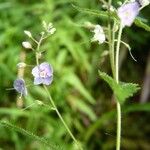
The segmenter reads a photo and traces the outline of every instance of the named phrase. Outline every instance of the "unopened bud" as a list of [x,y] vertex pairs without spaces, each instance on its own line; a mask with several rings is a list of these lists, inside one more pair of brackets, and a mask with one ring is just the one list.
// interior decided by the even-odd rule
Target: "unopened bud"
[[22,41],[22,46],[27,49],[32,49],[32,48],[31,44],[27,41],[23,42]]
[[24,32],[27,36],[31,38],[32,36],[31,32],[26,30]]
[[56,28],[53,28],[47,31],[51,34],[54,34],[56,30]]
[[17,66],[18,68],[22,68],[26,67],[26,64],[23,62],[21,62],[17,64]]
[[39,105],[43,105],[43,102],[38,100],[36,100],[37,104]]

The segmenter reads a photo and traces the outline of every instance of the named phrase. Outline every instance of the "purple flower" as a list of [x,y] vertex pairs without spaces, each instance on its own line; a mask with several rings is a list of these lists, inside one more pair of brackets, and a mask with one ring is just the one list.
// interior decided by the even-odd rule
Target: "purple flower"
[[134,20],[138,14],[139,13],[139,9],[140,7],[138,2],[132,2],[130,3],[122,5],[119,9],[118,7],[118,11],[117,13],[119,18],[120,18],[122,26],[124,27],[125,26],[131,26],[134,21]]
[[21,79],[16,79],[13,84],[14,89],[19,93],[22,95],[26,96],[27,94],[27,90],[25,85],[25,81],[24,80],[20,78]]
[[42,63],[41,64],[37,66],[32,69],[32,73],[34,77],[34,84],[36,85],[41,84],[50,85],[52,83],[53,79],[53,69],[51,65],[46,62]]

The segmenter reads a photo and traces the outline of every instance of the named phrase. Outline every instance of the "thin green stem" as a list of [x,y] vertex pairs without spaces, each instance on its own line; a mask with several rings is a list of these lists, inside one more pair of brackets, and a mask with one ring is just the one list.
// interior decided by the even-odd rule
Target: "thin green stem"
[[115,67],[116,69],[115,72],[116,70],[115,74],[115,78],[117,83],[119,83],[119,53],[121,40],[122,30],[122,24],[119,29],[117,42],[116,51],[116,66]]
[[[119,83],[119,53],[121,40],[122,30],[123,29],[121,24],[119,29],[118,36],[116,50],[116,57],[115,72],[116,70],[115,74],[115,78],[117,83]],[[121,136],[121,107],[120,103],[116,100],[117,104],[117,133],[116,146],[116,150],[120,150]]]
[[48,95],[49,99],[57,114],[64,125],[66,129],[70,135],[73,140],[76,144],[80,150],[82,150],[82,149],[78,143],[76,139],[67,125],[59,112],[50,94],[46,86],[44,84],[44,89],[45,89]]
[[36,63],[38,67],[39,65],[39,60],[38,56],[39,58],[38,53],[40,49],[41,43],[42,43],[44,34],[42,34],[40,39],[38,43],[37,41],[37,47],[35,53],[36,59]]
[[35,55],[36,59],[36,63],[38,67],[39,66],[39,62],[38,55],[37,51]]
[[117,133],[116,146],[116,150],[120,150],[121,136],[121,106],[119,102],[117,102]]
[[[50,101],[53,107],[60,119],[63,124],[71,137],[78,147],[79,150],[82,150],[82,148],[79,144],[76,139],[67,125],[59,112],[50,94],[46,86],[44,85],[43,85],[45,90],[47,93]],[[39,62],[38,53],[40,49],[40,46],[42,42],[45,38],[43,37],[44,35],[43,33],[38,43],[37,42],[36,54],[35,52],[36,58],[36,62],[37,66],[39,66]]]
[[114,47],[115,45],[114,44],[115,34],[114,29],[116,25],[116,20],[114,20],[113,27],[113,28],[112,30],[111,23],[111,14],[110,9],[112,1],[113,0],[109,0],[108,3],[108,13],[109,11],[108,16],[109,17],[108,24],[108,39],[109,43],[108,41],[109,47],[109,51],[110,61],[112,72],[114,78],[115,76],[115,60]]

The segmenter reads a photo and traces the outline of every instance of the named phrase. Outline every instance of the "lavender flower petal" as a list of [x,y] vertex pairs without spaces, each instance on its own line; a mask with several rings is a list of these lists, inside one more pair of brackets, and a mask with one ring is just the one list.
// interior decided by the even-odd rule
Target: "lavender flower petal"
[[40,77],[35,77],[34,80],[34,85],[38,85],[42,83],[43,83],[43,79]]
[[53,73],[53,69],[51,65],[46,62],[44,62],[40,64],[40,69],[43,70],[44,69],[47,73],[48,76],[51,76]]
[[49,77],[48,77],[43,80],[43,84],[48,85],[50,85],[51,84],[53,80],[53,76]]
[[139,6],[138,2],[133,2],[131,3],[130,3],[123,5],[118,9],[118,13],[117,13],[119,18],[120,18],[122,26],[124,27],[125,26],[131,26],[139,12],[139,10],[140,6]]
[[16,91],[21,94],[25,96],[27,95],[27,90],[25,86],[25,81],[22,79],[16,79],[14,82],[13,86]]
[[39,66],[35,66],[32,70],[32,73],[34,77],[34,84],[36,85],[41,84],[50,85],[52,83],[53,77],[53,69],[51,65],[46,62],[43,63],[42,62]]
[[39,77],[39,67],[37,66],[33,68],[32,71],[32,75],[35,77]]

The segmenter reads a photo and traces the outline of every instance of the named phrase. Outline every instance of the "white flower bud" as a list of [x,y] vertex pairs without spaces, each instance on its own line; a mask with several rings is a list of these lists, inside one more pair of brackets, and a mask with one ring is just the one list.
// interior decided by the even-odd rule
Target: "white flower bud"
[[32,49],[32,48],[31,44],[27,41],[23,41],[25,42],[22,42],[22,46],[27,49]]
[[23,62],[21,62],[17,64],[17,66],[18,68],[22,68],[26,67],[26,64]]
[[123,2],[119,1],[116,3],[120,6],[123,4],[121,3]]
[[142,8],[143,8],[148,5],[150,4],[150,1],[148,0],[139,0],[140,5],[141,3]]
[[92,42],[95,41],[93,42],[98,41],[99,45],[100,44],[104,43],[106,38],[102,27],[99,25],[95,25],[95,27],[93,31],[94,33],[94,37],[92,38]]
[[25,30],[24,32],[30,39],[32,36],[32,35],[30,31]]
[[43,105],[43,102],[38,100],[36,100],[37,104],[39,105]]
[[56,28],[53,28],[48,31],[50,34],[54,34],[56,30]]
[[42,21],[43,28],[46,30],[47,26],[47,23],[44,21]]

